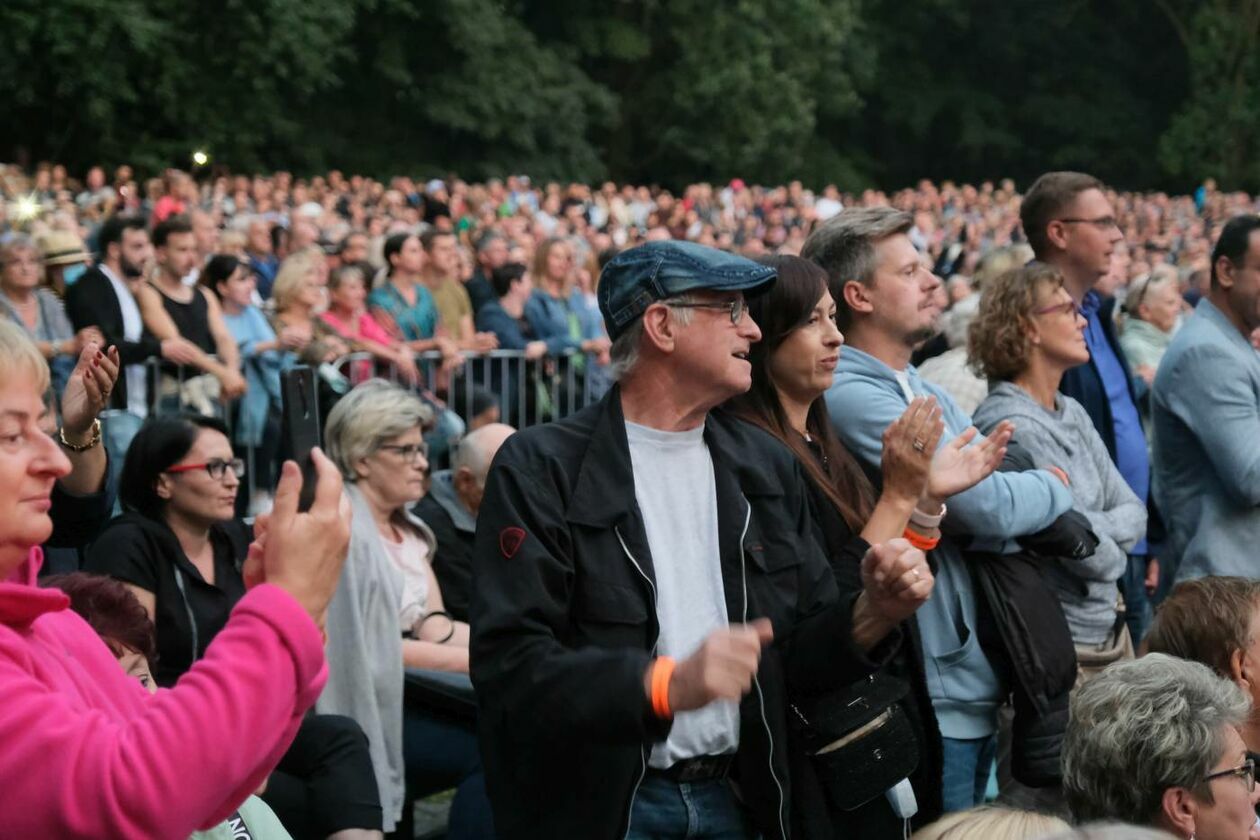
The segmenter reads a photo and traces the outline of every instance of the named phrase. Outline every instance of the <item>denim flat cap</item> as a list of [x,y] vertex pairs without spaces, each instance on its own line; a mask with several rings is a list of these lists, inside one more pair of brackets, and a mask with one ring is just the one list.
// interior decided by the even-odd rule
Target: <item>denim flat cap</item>
[[742,291],[750,295],[768,290],[777,278],[776,270],[743,257],[686,241],[669,240],[651,242],[623,251],[606,264],[600,277],[598,288],[599,306],[610,338],[615,339],[654,302],[695,290]]

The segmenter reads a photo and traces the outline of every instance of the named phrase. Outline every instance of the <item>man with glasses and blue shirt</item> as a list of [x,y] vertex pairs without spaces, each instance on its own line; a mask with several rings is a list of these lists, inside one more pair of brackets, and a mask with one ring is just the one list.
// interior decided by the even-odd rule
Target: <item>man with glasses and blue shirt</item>
[[[1087,323],[1085,337],[1091,360],[1065,373],[1059,390],[1084,406],[1127,484],[1145,505],[1150,499],[1151,464],[1137,406],[1141,381],[1134,379],[1118,339],[1113,318],[1116,299],[1100,295],[1093,287],[1110,271],[1113,252],[1123,237],[1102,181],[1084,173],[1066,171],[1045,173],[1033,183],[1021,202],[1021,224],[1037,260],[1053,266],[1062,273],[1066,289],[1080,306]],[[1125,602],[1126,620],[1134,646],[1139,644],[1150,622],[1151,610],[1146,588],[1148,576],[1153,582],[1158,574],[1155,558],[1150,558],[1145,537],[1131,551],[1128,570],[1118,583]]]
[[679,837],[744,840],[757,836],[785,840],[792,832],[792,781],[788,773],[788,705],[797,696],[819,693],[865,678],[890,651],[896,630],[865,648],[854,637],[921,604],[932,578],[922,553],[901,539],[873,547],[863,560],[864,591],[856,598],[841,598],[827,559],[814,538],[807,486],[795,456],[768,433],[713,409],[751,386],[750,346],[762,336],[745,308],[745,296],[763,292],[777,278],[772,267],[687,242],[657,241],[623,252],[606,265],[597,288],[619,383],[599,402],[565,419],[519,432],[505,441],[491,469],[478,518],[473,561],[470,656],[487,784],[498,837],[658,840]]

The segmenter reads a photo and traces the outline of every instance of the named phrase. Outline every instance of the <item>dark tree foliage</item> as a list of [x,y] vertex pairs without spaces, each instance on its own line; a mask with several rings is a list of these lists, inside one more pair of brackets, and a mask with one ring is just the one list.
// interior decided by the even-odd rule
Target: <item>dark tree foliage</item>
[[526,171],[538,178],[628,180],[677,186],[703,179],[899,186],[923,177],[974,180],[1010,176],[1022,183],[1048,168],[1081,167],[1123,187],[1184,189],[1211,175],[1225,188],[1260,188],[1260,161],[1251,148],[1260,126],[1260,0],[1064,0],[1054,3],[964,0],[511,0],[12,0],[0,5],[1,159],[60,160],[74,167],[127,161],[147,169],[186,164],[194,147],[238,171],[279,168],[308,173],[328,166],[380,175],[459,173],[471,179]]

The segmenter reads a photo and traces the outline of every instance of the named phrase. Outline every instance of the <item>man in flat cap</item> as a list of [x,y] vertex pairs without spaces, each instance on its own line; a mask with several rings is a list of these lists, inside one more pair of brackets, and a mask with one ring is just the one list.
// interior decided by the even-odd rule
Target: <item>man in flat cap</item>
[[[606,265],[598,289],[618,384],[600,402],[562,421],[521,431],[505,442],[491,469],[479,517],[473,560],[471,674],[478,694],[480,738],[497,833],[503,838],[787,838],[791,791],[787,768],[788,694],[819,691],[860,679],[877,667],[881,647],[865,652],[852,642],[852,625],[870,599],[841,599],[826,559],[813,538],[804,479],[794,456],[767,433],[712,409],[751,386],[750,348],[762,335],[746,311],[745,296],[765,291],[775,280],[775,270],[740,257],[685,242],[659,241],[625,251]],[[897,540],[871,549],[863,563],[871,581],[913,581],[929,574],[921,552]]]

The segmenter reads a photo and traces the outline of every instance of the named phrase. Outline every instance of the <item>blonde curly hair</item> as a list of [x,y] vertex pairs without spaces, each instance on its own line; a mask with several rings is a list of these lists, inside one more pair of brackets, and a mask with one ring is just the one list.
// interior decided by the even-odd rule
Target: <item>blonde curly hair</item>
[[977,375],[992,381],[1008,381],[1026,369],[1031,351],[1028,335],[1034,308],[1044,299],[1047,291],[1052,293],[1063,285],[1063,276],[1057,269],[1044,263],[1033,263],[1026,266],[1008,270],[986,284],[981,296],[979,311],[968,330],[968,356],[970,365]]

